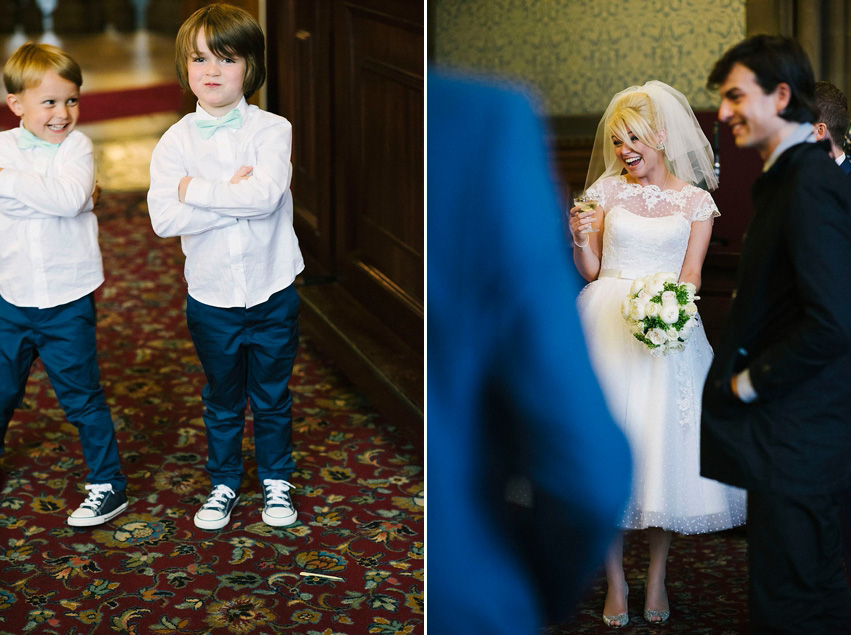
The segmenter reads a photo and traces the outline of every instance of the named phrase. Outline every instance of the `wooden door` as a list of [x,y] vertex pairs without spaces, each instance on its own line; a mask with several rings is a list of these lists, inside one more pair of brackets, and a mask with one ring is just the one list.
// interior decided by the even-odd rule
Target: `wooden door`
[[293,126],[293,179],[291,187],[294,201],[294,224],[302,250],[312,260],[313,270],[318,265],[320,271],[308,271],[308,277],[333,275],[336,270],[335,250],[335,226],[332,209],[331,165],[333,160],[332,120],[330,99],[333,69],[331,63],[331,5],[327,2],[305,2],[297,0],[270,3],[268,32],[270,77],[268,95],[269,109],[288,118]]
[[335,121],[337,133],[335,159],[335,211],[338,225],[336,249],[348,289],[376,310],[404,340],[423,344],[424,255],[423,173],[424,127],[424,56],[423,3],[407,0],[360,0],[334,2]]

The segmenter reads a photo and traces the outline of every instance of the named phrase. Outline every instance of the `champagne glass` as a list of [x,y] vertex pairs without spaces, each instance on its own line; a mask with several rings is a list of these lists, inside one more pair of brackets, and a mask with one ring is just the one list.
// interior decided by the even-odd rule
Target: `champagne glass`
[[[580,207],[580,213],[595,212],[596,208],[599,204],[598,201],[583,191],[576,195],[573,200],[574,207]],[[600,230],[592,225],[591,227],[583,232],[581,233],[588,233],[599,232]]]

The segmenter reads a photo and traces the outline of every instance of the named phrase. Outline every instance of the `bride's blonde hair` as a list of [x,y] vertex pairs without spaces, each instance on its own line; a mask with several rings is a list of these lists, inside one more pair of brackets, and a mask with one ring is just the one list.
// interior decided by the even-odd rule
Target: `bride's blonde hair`
[[714,168],[714,158],[711,146],[684,95],[669,85],[655,80],[651,80],[640,86],[631,86],[613,96],[598,125],[586,179],[585,190],[602,178],[618,176],[623,172],[623,165],[617,157],[612,139],[613,134],[626,144],[631,145],[629,132],[653,149],[663,140],[665,164],[674,176],[688,183],[711,190],[717,188],[718,182]]
[[630,132],[644,144],[655,148],[659,140],[659,134],[655,109],[652,101],[647,93],[635,91],[624,94],[617,103],[607,123],[607,134],[615,137],[631,148],[633,147],[630,137]]

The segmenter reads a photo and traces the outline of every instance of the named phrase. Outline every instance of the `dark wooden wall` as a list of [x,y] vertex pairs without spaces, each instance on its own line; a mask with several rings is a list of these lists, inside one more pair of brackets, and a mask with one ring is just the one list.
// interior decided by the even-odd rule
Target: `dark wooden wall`
[[424,45],[423,4],[414,0],[282,0],[268,3],[269,61],[268,108],[289,118],[294,127],[293,180],[296,231],[308,264],[301,293],[306,325],[380,407],[411,429],[421,444],[423,403],[424,263],[423,162],[424,140]]
[[[128,0],[60,0],[53,15],[54,31],[58,34],[86,34],[103,32],[108,25],[124,33],[135,29],[133,4]],[[22,25],[26,34],[37,34],[43,31],[42,14],[35,0],[0,0],[0,34],[11,34],[17,25]],[[147,12],[147,30],[167,35],[175,35],[181,23],[183,6],[181,0],[149,0]]]
[[[713,235],[702,272],[703,284],[701,289],[699,307],[710,342],[716,344],[728,312],[743,235],[752,214],[750,190],[761,169],[761,161],[754,150],[737,150],[728,127],[724,124],[715,125],[717,119],[714,111],[696,113],[702,128],[716,149],[721,164],[719,188],[711,193],[722,215],[714,222]],[[567,186],[574,190],[583,188],[599,117],[556,117],[551,120],[553,159],[566,192]]]

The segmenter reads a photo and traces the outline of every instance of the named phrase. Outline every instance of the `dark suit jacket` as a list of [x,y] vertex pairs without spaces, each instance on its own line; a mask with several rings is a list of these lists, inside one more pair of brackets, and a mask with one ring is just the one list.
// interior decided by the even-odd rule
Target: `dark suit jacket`
[[[801,143],[786,150],[769,170],[758,178],[752,190],[754,213],[744,241],[731,311],[704,388],[701,445],[701,474],[734,485],[797,495],[836,490],[848,485],[851,472],[851,390],[847,387],[851,371],[851,205],[851,180],[843,178],[838,167],[820,144]],[[731,394],[731,376],[747,367],[759,399],[746,405]]]
[[[428,491],[429,631],[438,634],[537,634],[545,621],[568,617],[583,586],[598,568],[628,495],[631,466],[627,442],[609,415],[588,359],[575,302],[582,283],[573,265],[546,149],[542,124],[526,97],[510,89],[450,78],[430,70],[428,80]],[[505,493],[513,477],[527,478],[534,493],[529,507],[507,503]]]

